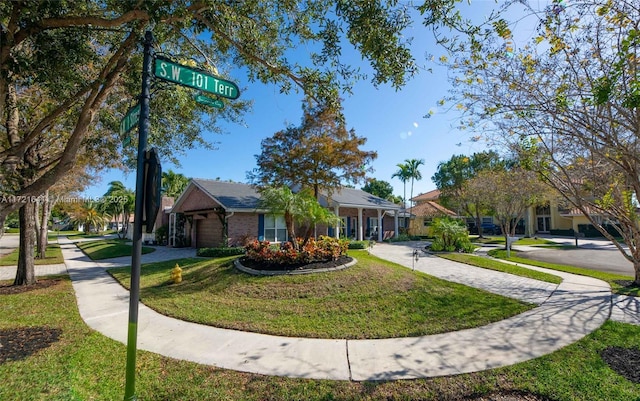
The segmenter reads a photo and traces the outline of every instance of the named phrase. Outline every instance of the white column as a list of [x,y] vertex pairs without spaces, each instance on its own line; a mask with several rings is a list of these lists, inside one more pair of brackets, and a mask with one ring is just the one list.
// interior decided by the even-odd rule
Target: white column
[[[339,237],[340,230],[341,220],[339,217],[339,207],[337,204],[334,208],[334,213],[338,218],[337,223],[336,221],[335,231],[334,235],[337,240]],[[345,233],[346,231],[346,226],[345,228]]]
[[399,234],[399,220],[398,218],[399,212],[397,209],[394,214],[394,237],[397,238],[398,238]]
[[383,226],[381,210],[379,209],[377,210],[378,226],[377,230],[378,232],[378,240],[380,243],[383,239]]
[[362,208],[358,208],[358,230],[357,239],[358,241],[362,241],[363,239],[363,210]]
[[167,243],[169,247],[175,247],[175,221],[176,217],[175,213],[170,213],[169,218],[168,236],[168,243]]

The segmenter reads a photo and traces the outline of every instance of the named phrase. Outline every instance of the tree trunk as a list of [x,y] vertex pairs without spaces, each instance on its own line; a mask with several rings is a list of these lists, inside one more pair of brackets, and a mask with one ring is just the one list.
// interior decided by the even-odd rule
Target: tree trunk
[[34,202],[27,202],[19,209],[20,235],[20,242],[18,262],[16,276],[13,285],[28,285],[36,283],[34,263],[34,246],[36,241],[35,218],[37,204]]
[[36,235],[36,242],[35,247],[36,253],[35,258],[40,259],[39,251],[41,248],[41,242],[40,229],[41,225],[40,214],[40,206],[39,202],[36,202],[35,207],[35,212],[33,216]]
[[482,225],[481,217],[479,213],[477,211],[475,215],[476,225],[478,230],[478,234],[479,238],[483,238]]
[[42,203],[42,207],[40,217],[40,222],[38,240],[38,244],[37,255],[38,259],[44,259],[46,256],[46,251],[48,244],[48,222],[51,212],[51,205],[49,201],[49,191],[47,190],[44,194]]
[[636,286],[640,286],[640,261],[635,260],[634,265],[635,276],[634,285]]

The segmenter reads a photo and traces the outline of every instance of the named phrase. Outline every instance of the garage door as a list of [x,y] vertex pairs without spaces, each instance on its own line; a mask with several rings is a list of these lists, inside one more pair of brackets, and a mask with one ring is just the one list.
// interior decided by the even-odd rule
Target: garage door
[[196,248],[211,247],[218,247],[222,245],[222,227],[221,223],[217,217],[197,220],[196,233]]

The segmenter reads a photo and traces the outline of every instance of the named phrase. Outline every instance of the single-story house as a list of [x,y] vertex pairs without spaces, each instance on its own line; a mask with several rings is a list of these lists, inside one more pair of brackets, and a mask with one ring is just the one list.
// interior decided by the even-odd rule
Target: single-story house
[[413,235],[430,235],[430,226],[433,219],[437,217],[456,217],[456,213],[439,204],[438,201],[440,195],[440,191],[436,189],[423,194],[421,194],[411,199],[414,204],[414,206],[407,210],[411,215],[411,219],[409,225],[409,232]]
[[[245,240],[255,238],[272,242],[287,241],[288,235],[283,216],[272,214],[260,206],[260,195],[256,188],[248,184],[205,179],[192,179],[185,190],[177,200],[169,215],[169,246],[214,247],[242,244]],[[398,219],[401,207],[395,204],[360,190],[349,188],[342,188],[329,196],[321,195],[319,202],[340,217],[341,224],[336,227],[317,227],[315,234],[350,238],[358,240],[367,239],[381,240],[398,234]]]

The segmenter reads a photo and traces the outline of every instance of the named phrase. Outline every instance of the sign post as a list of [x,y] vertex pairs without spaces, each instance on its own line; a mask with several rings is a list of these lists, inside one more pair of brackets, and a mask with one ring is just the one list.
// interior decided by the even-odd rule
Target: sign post
[[131,270],[129,314],[127,342],[127,361],[126,366],[125,401],[136,401],[135,388],[137,341],[138,309],[140,290],[140,275],[142,248],[142,231],[144,206],[145,156],[149,124],[150,82],[151,58],[151,48],[153,41],[153,34],[148,30],[145,34],[142,77],[142,86],[139,104],[140,108],[138,124],[139,128],[139,135],[137,159],[136,192],[135,200],[133,242]]

